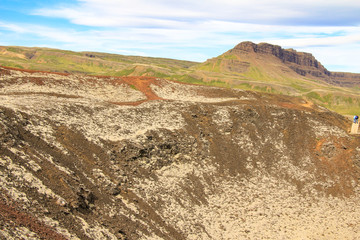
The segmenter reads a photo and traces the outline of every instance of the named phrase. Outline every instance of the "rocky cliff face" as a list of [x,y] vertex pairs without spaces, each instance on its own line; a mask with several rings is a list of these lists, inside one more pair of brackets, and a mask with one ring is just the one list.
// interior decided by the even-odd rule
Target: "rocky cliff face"
[[235,90],[181,84],[161,79],[129,77],[125,78],[83,76],[23,71],[0,68],[0,213],[1,237],[8,239],[260,239],[357,239],[360,235],[360,190],[358,185],[360,153],[357,136],[348,136],[349,121],[334,113],[295,98]]
[[315,58],[312,54],[303,52],[298,52],[292,49],[284,49],[279,46],[266,43],[257,44],[250,42],[243,42],[235,46],[234,50],[237,51],[253,52],[261,54],[266,54],[273,55],[279,58],[284,62],[292,63],[303,66],[308,67],[312,67],[318,69],[323,72],[329,75],[329,73]]
[[287,66],[298,74],[304,76],[312,78],[317,78],[332,84],[342,86],[348,86],[348,87],[360,85],[360,74],[348,73],[344,73],[330,72],[319,62],[315,58],[312,54],[303,52],[298,52],[292,49],[284,49],[279,46],[266,43],[257,44],[250,42],[242,42],[229,51],[230,53],[234,53],[240,56],[243,56],[249,54],[256,54],[274,56],[282,61]]
[[331,73],[330,77],[328,81],[334,85],[351,87],[358,86],[356,87],[360,86],[360,74],[349,73],[339,72],[331,72]]

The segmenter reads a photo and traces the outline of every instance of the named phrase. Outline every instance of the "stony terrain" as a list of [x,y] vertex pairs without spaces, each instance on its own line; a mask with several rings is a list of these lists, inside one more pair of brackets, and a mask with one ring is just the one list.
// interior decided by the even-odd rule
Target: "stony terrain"
[[351,122],[340,115],[301,99],[239,90],[189,85],[151,77],[101,77],[18,70],[0,67],[0,238],[7,239],[360,239],[360,200],[359,177],[360,157],[359,136],[348,134]]

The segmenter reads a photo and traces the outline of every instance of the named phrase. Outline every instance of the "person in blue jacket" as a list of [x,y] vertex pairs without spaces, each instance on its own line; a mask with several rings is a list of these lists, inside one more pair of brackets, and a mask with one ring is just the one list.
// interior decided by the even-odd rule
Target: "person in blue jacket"
[[356,114],[354,117],[354,123],[358,123],[358,118],[359,118]]

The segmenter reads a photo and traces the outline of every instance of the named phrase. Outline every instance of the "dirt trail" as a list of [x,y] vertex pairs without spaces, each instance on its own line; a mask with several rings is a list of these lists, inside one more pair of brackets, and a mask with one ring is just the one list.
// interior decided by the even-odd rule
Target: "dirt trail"
[[148,101],[149,100],[160,100],[162,99],[153,92],[150,86],[153,84],[156,85],[158,85],[156,78],[148,77],[122,77],[122,78],[127,84],[132,85],[138,90],[142,92],[146,95]]
[[151,85],[158,85],[158,81],[154,78],[150,77],[138,77],[132,76],[130,77],[121,77],[121,80],[125,82],[127,84],[132,88],[141,92],[146,96],[146,100],[142,100],[133,102],[112,102],[113,104],[122,105],[127,105],[136,106],[148,101],[155,100],[165,100],[154,93],[151,88]]

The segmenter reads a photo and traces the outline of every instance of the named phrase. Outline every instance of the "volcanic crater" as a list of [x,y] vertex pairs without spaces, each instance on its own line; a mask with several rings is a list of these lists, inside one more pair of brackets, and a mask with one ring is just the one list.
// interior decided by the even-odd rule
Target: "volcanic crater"
[[30,71],[0,67],[0,237],[4,239],[356,239],[360,237],[360,200],[359,177],[360,157],[359,136],[349,134],[350,122],[347,118],[300,98],[232,89],[192,85],[151,77],[109,77]]

